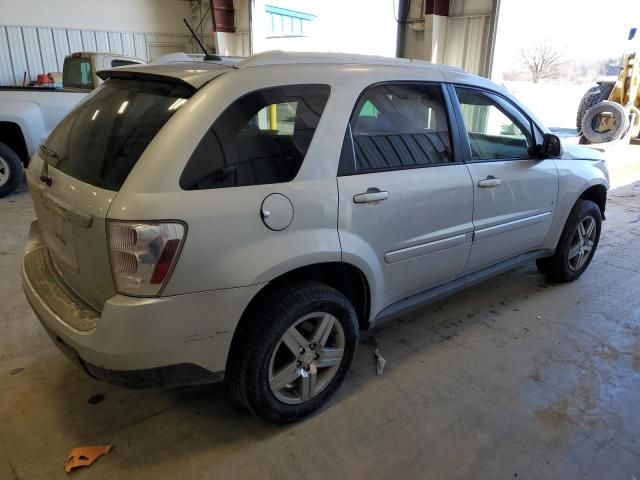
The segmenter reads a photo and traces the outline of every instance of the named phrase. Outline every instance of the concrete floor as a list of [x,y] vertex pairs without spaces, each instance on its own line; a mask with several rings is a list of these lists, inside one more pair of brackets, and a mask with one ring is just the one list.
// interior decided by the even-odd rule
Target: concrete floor
[[[434,305],[378,331],[360,347],[346,384],[326,409],[301,423],[285,427],[270,426],[235,406],[222,385],[156,391],[129,391],[94,381],[72,366],[52,345],[29,308],[21,290],[18,270],[28,222],[34,214],[26,192],[0,200],[0,480],[67,478],[62,467],[67,454],[75,446],[110,443],[115,449],[89,468],[72,473],[76,479],[243,478],[409,478],[640,479],[640,269],[640,181],[611,192],[602,241],[591,267],[577,283],[549,286],[533,266],[521,268]],[[388,362],[383,376],[376,377],[372,349],[375,341]],[[627,163],[613,178],[619,184],[632,177]],[[625,155],[640,162],[640,146],[624,146]]]

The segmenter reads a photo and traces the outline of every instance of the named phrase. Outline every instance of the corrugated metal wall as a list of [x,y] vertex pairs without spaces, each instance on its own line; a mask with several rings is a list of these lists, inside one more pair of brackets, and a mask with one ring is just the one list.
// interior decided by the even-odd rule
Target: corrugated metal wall
[[482,75],[487,75],[487,55],[491,15],[479,15],[477,16],[449,17],[447,26],[444,53],[444,63],[460,67],[470,72]]
[[[149,46],[174,47],[178,50],[192,50],[188,43],[191,35],[175,35],[152,33],[115,32],[43,27],[19,26],[0,26],[0,85],[22,85],[24,73],[27,72],[27,81],[34,80],[39,73],[62,71],[64,57],[73,52],[105,52],[128,55],[149,61]],[[207,39],[209,46],[213,40]]]

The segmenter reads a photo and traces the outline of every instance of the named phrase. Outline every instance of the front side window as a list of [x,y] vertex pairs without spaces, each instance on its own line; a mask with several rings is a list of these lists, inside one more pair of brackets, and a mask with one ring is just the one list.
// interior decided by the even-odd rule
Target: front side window
[[531,158],[529,147],[531,143],[531,123],[515,110],[510,108],[498,97],[492,94],[478,90],[456,87],[456,93],[458,97],[463,118],[468,135],[471,149],[472,160],[485,160]]
[[200,142],[188,162],[180,178],[180,187],[186,190],[208,189],[289,182],[296,176],[303,162],[329,96],[330,90],[329,85],[294,85],[268,88],[250,93],[238,99],[219,116]]
[[369,88],[361,97],[356,106],[351,123],[351,127],[357,172],[417,167],[435,164],[442,164],[453,161],[451,142],[448,123],[441,87],[437,85],[421,84],[381,84]]

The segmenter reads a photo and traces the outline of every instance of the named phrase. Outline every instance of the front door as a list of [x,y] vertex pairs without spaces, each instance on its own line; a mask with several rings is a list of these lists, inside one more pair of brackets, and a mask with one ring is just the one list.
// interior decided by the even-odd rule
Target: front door
[[455,87],[470,146],[470,157],[467,162],[474,186],[474,240],[466,273],[540,247],[544,241],[552,222],[558,191],[558,173],[554,160],[534,158],[532,147],[536,142],[536,134],[529,119],[505,99],[492,93],[477,89]]
[[378,84],[366,90],[357,104],[346,138],[338,181],[339,193],[339,233],[344,260],[373,266],[371,274],[377,283],[375,290],[383,293],[372,301],[372,315],[394,302],[431,287],[453,279],[462,271],[468,259],[473,228],[472,221],[473,187],[467,167],[454,158],[447,114],[441,84],[406,84]]

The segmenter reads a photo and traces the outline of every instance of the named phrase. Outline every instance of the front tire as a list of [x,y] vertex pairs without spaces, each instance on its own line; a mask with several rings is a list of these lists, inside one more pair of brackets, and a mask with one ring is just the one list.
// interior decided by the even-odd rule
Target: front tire
[[310,282],[287,287],[273,294],[261,304],[250,328],[246,329],[234,344],[229,369],[229,378],[232,390],[238,400],[258,416],[268,421],[281,424],[298,420],[322,407],[341,385],[352,361],[358,341],[358,325],[356,311],[346,297],[336,290],[320,283]]
[[597,248],[601,232],[602,218],[600,209],[594,202],[580,198],[574,206],[567,220],[554,255],[550,257],[538,259],[536,263],[539,271],[552,281],[561,282],[569,282],[578,279],[589,265]]
[[15,191],[19,186],[23,176],[24,168],[18,155],[9,147],[6,144],[0,143],[0,198],[4,197]]

